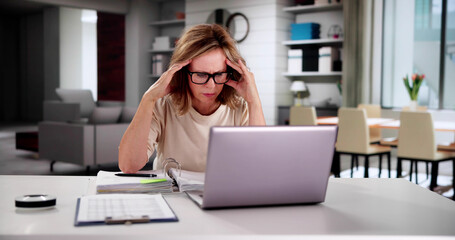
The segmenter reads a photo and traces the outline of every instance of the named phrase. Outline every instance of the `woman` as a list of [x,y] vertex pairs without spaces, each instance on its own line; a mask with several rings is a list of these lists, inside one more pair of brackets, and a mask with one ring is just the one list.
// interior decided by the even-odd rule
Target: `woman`
[[157,155],[154,165],[159,168],[166,158],[171,157],[180,162],[182,169],[194,171],[205,171],[206,157],[210,127],[224,125],[230,126],[253,125],[265,125],[265,121],[253,74],[248,70],[243,59],[236,48],[235,43],[227,31],[218,25],[201,24],[188,29],[181,37],[177,44],[168,69],[144,94],[132,121],[122,138],[119,148],[119,168],[126,173],[133,173],[144,167],[152,153],[157,149]]

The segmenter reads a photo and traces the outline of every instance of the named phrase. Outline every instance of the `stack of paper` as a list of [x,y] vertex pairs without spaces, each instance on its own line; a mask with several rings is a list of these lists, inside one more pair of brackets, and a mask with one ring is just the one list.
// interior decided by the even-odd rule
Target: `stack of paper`
[[203,191],[204,189],[205,172],[196,172],[183,170],[178,170],[172,167],[169,171],[172,177],[175,179],[178,186],[180,192],[189,191]]
[[126,177],[116,176],[115,174],[120,172],[115,172],[99,171],[97,175],[96,187],[98,193],[167,193],[172,192],[173,180],[170,178],[163,175],[162,171],[141,171],[137,173],[155,174],[158,176],[153,178],[141,177]]

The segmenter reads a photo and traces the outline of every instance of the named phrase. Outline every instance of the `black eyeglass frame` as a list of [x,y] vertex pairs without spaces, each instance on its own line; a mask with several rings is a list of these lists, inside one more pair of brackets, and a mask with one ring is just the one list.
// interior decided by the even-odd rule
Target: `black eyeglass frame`
[[[186,70],[189,75],[190,75],[190,79],[192,83],[199,85],[203,85],[207,83],[210,79],[213,79],[214,83],[219,85],[227,83],[230,79],[231,81],[232,72],[217,72],[213,74],[208,73],[204,72],[192,72],[187,69]],[[193,74],[206,74],[208,77],[206,81],[202,83],[198,83],[193,81]],[[223,73],[225,73],[227,74],[226,81],[222,83],[218,83],[215,79],[215,76]]]

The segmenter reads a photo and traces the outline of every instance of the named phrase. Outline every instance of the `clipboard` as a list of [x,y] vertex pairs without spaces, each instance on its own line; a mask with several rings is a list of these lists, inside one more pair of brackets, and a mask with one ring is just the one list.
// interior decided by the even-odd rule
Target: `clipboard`
[[77,199],[76,212],[74,222],[74,226],[79,226],[121,224],[146,223],[157,222],[177,222],[178,218],[165,199],[159,194],[150,195],[148,194],[105,194],[99,195],[84,196]]

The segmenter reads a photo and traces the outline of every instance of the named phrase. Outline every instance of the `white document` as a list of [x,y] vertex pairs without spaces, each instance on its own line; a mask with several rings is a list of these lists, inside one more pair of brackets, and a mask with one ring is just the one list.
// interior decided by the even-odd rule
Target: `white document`
[[104,222],[107,217],[111,217],[115,219],[129,219],[140,218],[147,215],[150,221],[157,220],[163,220],[163,221],[176,219],[176,217],[164,199],[161,194],[147,195],[149,194],[106,194],[104,195],[94,195],[81,197],[79,204],[78,213],[76,221],[78,223],[85,223]]
[[170,168],[170,173],[172,176],[176,181],[180,192],[189,191],[203,191],[204,186],[205,174],[204,172],[197,172],[182,170],[178,170],[174,168]]
[[[163,171],[158,170],[152,171],[140,171],[137,173],[151,174],[155,174],[158,176],[155,178],[141,177],[122,177],[114,175],[121,172],[117,172],[99,171],[97,175],[96,183],[97,193],[161,193],[172,192],[172,185],[173,180],[163,174]],[[164,177],[167,181],[145,184],[140,182],[144,180],[163,179]]]

